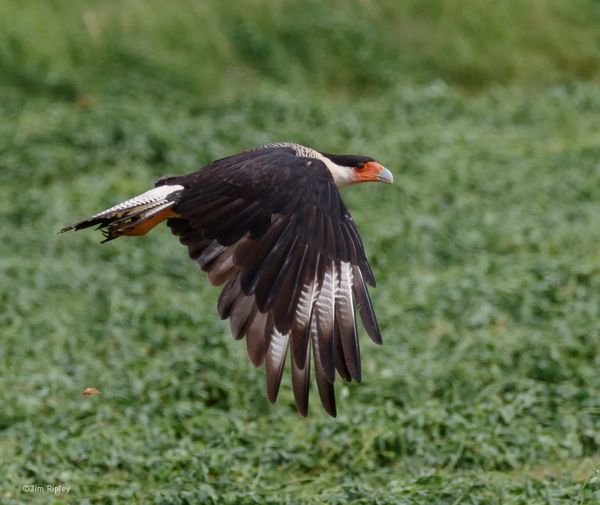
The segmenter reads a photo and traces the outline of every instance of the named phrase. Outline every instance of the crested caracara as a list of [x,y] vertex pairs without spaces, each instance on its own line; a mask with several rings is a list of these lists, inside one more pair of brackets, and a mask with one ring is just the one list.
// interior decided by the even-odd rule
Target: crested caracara
[[290,347],[293,391],[298,412],[307,416],[311,360],[312,356],[320,400],[328,413],[335,417],[336,409],[333,384],[336,370],[344,380],[361,382],[361,368],[355,313],[357,308],[367,333],[375,343],[381,344],[382,340],[367,288],[376,283],[354,222],[337,189],[368,181],[393,182],[391,172],[369,157],[323,153],[294,143],[273,143],[218,160],[190,174],[159,179],[152,189],[60,231],[76,230],[98,225],[108,242],[122,235],[143,235],[163,220],[205,272],[213,285],[223,285],[217,308],[220,318],[229,318],[232,334],[237,340],[246,337],[249,359],[257,367],[265,362],[268,399],[273,403],[277,398],[287,353]]

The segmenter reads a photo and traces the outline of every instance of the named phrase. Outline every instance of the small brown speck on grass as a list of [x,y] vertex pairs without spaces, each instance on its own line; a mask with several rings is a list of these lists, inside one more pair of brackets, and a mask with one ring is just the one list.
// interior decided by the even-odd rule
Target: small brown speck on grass
[[93,387],[88,387],[86,388],[85,388],[82,394],[83,397],[86,398],[100,394],[100,392],[97,388]]

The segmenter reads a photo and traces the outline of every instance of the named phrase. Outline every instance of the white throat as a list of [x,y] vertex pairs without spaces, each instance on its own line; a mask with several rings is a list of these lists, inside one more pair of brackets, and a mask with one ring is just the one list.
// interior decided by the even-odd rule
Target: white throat
[[335,164],[334,162],[320,154],[320,158],[325,164],[330,171],[333,177],[335,183],[338,188],[343,188],[348,186],[354,183],[354,169],[350,167],[347,167]]

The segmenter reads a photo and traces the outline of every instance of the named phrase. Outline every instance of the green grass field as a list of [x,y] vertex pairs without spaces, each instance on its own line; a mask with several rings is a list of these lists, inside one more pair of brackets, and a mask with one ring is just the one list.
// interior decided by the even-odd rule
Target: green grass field
[[[596,32],[600,10],[594,1],[426,2],[308,2],[302,9],[291,2],[166,3],[133,1],[118,9],[115,2],[0,3],[0,488],[0,503],[112,503],[559,504],[600,502],[600,40]],[[217,292],[163,225],[144,238],[122,239],[100,246],[100,233],[55,234],[63,226],[149,188],[158,176],[184,173],[221,156],[276,139],[301,142],[326,151],[371,154],[395,172],[395,186],[365,185],[342,193],[360,229],[378,281],[372,295],[384,337],[384,347],[373,346],[362,331],[363,384],[336,382],[339,418],[331,419],[321,410],[314,386],[308,419],[296,416],[287,372],[275,407],[266,402],[263,370],[255,370],[216,313]],[[69,493],[23,492],[23,486],[70,485]],[[82,392],[89,385],[102,394],[83,399]]]

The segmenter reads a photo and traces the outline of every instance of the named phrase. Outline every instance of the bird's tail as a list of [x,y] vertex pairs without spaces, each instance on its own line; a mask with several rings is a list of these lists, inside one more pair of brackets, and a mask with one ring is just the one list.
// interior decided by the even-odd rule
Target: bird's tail
[[73,224],[62,229],[59,233],[63,233],[70,230],[78,230],[97,225],[98,229],[101,229],[105,237],[104,243],[123,235],[144,235],[164,219],[178,216],[171,208],[178,202],[183,186],[177,185],[161,185],[135,197],[127,200],[77,223]]

